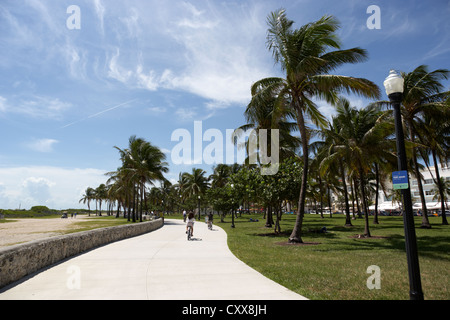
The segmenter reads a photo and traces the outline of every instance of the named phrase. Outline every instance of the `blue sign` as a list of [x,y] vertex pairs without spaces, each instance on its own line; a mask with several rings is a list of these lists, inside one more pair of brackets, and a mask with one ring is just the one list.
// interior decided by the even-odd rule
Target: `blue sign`
[[403,189],[408,189],[409,187],[408,176],[408,172],[406,171],[397,171],[392,173],[392,177],[393,187],[394,190]]

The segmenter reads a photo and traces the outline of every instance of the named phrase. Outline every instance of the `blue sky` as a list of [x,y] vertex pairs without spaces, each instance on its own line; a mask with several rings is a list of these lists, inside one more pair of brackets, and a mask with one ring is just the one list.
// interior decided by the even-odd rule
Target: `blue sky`
[[[391,68],[407,72],[424,63],[432,69],[450,68],[450,2],[438,0],[424,1],[334,1],[310,0],[288,1],[209,1],[195,0],[187,1],[40,0],[19,1],[1,0],[0,8],[0,208],[28,208],[34,205],[46,205],[55,209],[79,207],[78,201],[87,186],[95,187],[106,181],[105,172],[114,170],[120,165],[119,156],[114,146],[125,148],[131,135],[145,138],[166,152],[170,167],[169,180],[176,181],[180,171],[191,171],[192,164],[173,165],[170,152],[178,142],[170,140],[172,133],[180,127],[194,133],[194,121],[202,121],[203,132],[209,128],[221,130],[233,129],[245,123],[243,112],[250,98],[250,85],[263,77],[282,75],[265,46],[267,14],[281,7],[286,9],[288,17],[299,26],[318,19],[325,14],[333,14],[341,23],[340,35],[343,49],[358,46],[368,50],[368,62],[342,67],[334,73],[367,78],[381,87]],[[366,12],[370,4],[380,7],[381,29],[368,29],[366,21],[372,15]],[[80,29],[69,29],[66,24],[73,12],[66,9],[75,4],[80,10]],[[357,96],[347,96],[355,106],[361,107],[369,102]],[[332,107],[320,102],[321,112],[329,116],[334,112]],[[211,171],[211,165],[194,165]]]

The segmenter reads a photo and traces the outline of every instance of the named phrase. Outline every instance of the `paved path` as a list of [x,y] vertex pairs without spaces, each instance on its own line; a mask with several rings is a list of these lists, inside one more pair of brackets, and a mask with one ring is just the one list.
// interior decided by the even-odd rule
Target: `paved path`
[[4,288],[0,292],[0,300],[14,299],[69,300],[85,299],[110,300],[146,300],[253,300],[257,299],[272,300],[300,300],[305,298],[268,279],[236,258],[228,248],[225,231],[215,225],[212,231],[208,230],[204,222],[195,223],[194,241],[187,241],[185,233],[185,225],[181,220],[167,220],[164,227],[151,233],[107,245],[74,257],[27,278],[17,285]]

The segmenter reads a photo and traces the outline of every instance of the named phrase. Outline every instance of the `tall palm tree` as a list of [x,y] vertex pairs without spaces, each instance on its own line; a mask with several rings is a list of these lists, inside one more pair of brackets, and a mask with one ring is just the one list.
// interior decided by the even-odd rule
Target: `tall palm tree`
[[122,206],[124,211],[124,218],[127,218],[129,222],[131,218],[131,208],[132,202],[131,200],[134,183],[132,179],[131,172],[127,170],[120,166],[116,171],[106,173],[105,175],[109,176],[106,184],[111,185],[110,191],[114,194],[116,199],[119,203],[119,207]]
[[[184,192],[186,196],[198,198],[198,202],[200,203],[200,197],[204,196],[208,187],[208,178],[204,175],[207,173],[203,169],[197,168],[193,168],[191,173],[185,172],[183,174],[185,181]],[[200,218],[200,210],[199,212],[199,220]]]
[[[417,132],[416,127],[416,119],[426,113],[432,114],[440,108],[447,107],[436,101],[444,96],[448,96],[449,92],[441,92],[444,87],[440,81],[448,78],[449,70],[441,69],[429,72],[427,66],[421,65],[411,72],[401,74],[405,80],[402,104],[403,108],[403,116],[408,127],[410,140],[414,143]],[[418,182],[419,194],[422,202],[423,214],[422,227],[432,227],[429,223],[427,215],[426,202],[418,165],[417,156],[414,145],[412,157],[414,165],[415,174]]]
[[319,111],[314,99],[323,99],[330,103],[337,103],[339,92],[355,93],[371,98],[376,98],[380,96],[379,88],[373,83],[365,79],[346,76],[328,74],[340,66],[347,63],[357,63],[363,61],[367,58],[366,51],[360,48],[356,48],[341,50],[341,45],[336,32],[340,26],[338,22],[333,16],[325,16],[318,20],[295,29],[293,27],[294,22],[288,19],[283,8],[270,14],[268,18],[267,47],[272,53],[275,62],[280,64],[285,76],[284,78],[274,77],[266,78],[258,81],[251,87],[252,100],[266,100],[268,96],[276,97],[275,105],[277,114],[292,113],[296,119],[302,143],[303,169],[299,199],[297,220],[289,240],[291,242],[302,242],[301,238],[308,173],[308,152],[307,117],[315,125],[322,127],[326,125],[326,119]]
[[88,187],[82,197],[79,201],[79,203],[83,202],[83,204],[86,204],[87,202],[88,210],[88,214],[90,217],[90,201],[92,201],[95,197],[95,191],[93,188],[89,187]]
[[136,213],[139,209],[139,220],[142,221],[142,216],[145,199],[145,193],[146,183],[152,184],[156,181],[165,181],[164,173],[168,172],[167,162],[165,162],[166,156],[160,149],[149,142],[141,138],[136,138],[136,136],[131,136],[129,139],[129,145],[127,149],[115,148],[119,151],[122,162],[121,170],[127,173],[129,179],[133,182],[132,186],[133,190],[133,222],[136,222]]

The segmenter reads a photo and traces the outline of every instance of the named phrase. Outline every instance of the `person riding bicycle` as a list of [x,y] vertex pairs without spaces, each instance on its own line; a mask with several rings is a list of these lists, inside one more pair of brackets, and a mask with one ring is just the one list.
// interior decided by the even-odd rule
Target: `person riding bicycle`
[[186,231],[187,234],[189,225],[191,228],[191,236],[193,236],[194,226],[195,221],[195,217],[193,212],[190,212],[187,218]]

